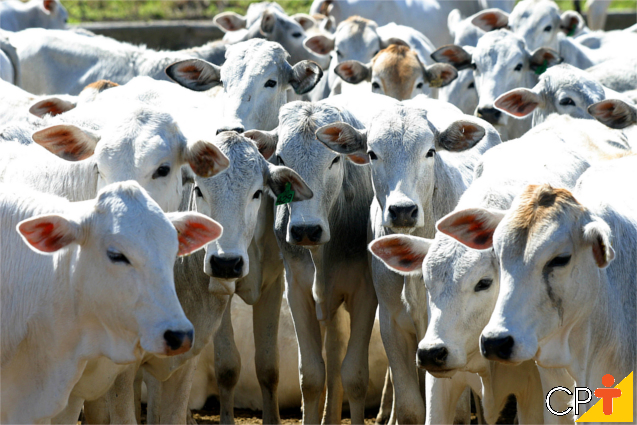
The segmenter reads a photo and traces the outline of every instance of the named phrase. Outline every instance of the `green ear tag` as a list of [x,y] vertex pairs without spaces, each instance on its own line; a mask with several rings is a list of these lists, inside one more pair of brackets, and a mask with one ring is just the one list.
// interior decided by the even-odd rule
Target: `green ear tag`
[[544,73],[547,69],[548,65],[548,61],[545,59],[542,65],[538,66],[535,70],[535,74],[538,75],[540,75]]
[[567,34],[568,37],[572,37],[575,33],[576,29],[576,26],[572,26],[574,27],[572,28],[571,29]]
[[292,190],[290,182],[287,182],[283,191],[277,197],[275,205],[281,205],[290,203],[293,200],[295,192]]

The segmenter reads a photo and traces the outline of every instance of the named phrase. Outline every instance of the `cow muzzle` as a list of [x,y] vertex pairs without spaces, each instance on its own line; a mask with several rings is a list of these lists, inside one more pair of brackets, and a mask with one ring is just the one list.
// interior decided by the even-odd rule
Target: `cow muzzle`
[[209,260],[210,264],[210,273],[211,277],[222,279],[237,279],[243,277],[244,267],[244,259],[240,256],[225,257],[212,255]]
[[306,246],[313,246],[325,243],[322,239],[323,235],[323,228],[319,225],[296,225],[290,227],[289,233],[288,242],[295,245]]
[[509,335],[499,335],[490,337],[486,337],[483,335],[480,339],[480,347],[482,355],[489,360],[500,361],[508,361],[511,359],[515,343],[514,338]]
[[163,336],[165,347],[165,354],[168,356],[173,356],[184,353],[191,349],[194,339],[194,329],[190,329],[186,331],[182,331],[166,330]]
[[392,205],[388,206],[389,219],[392,228],[411,228],[416,227],[418,221],[419,207],[415,204],[402,204],[398,205]]
[[486,106],[484,107],[478,107],[476,111],[476,116],[486,121],[495,126],[499,124],[502,114],[502,112],[498,110],[491,106]]

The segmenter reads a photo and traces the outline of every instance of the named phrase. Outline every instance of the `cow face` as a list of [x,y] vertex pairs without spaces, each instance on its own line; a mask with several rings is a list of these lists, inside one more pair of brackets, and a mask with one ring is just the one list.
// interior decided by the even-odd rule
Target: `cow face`
[[423,207],[432,197],[435,184],[437,154],[441,151],[461,151],[473,147],[485,135],[485,130],[478,125],[467,121],[457,121],[441,131],[437,129],[428,121],[426,110],[400,105],[396,105],[379,112],[374,118],[368,130],[357,130],[343,122],[321,128],[317,133],[318,139],[337,152],[345,153],[356,163],[370,163],[375,196],[382,209],[382,225],[400,233],[411,232],[416,228],[423,227],[425,223],[425,214],[432,209]]
[[112,104],[104,103],[97,104],[91,103],[80,112],[102,114],[107,105],[113,106],[108,121],[116,123],[93,131],[84,129],[68,124],[50,126],[33,134],[33,140],[58,156],[71,161],[85,160],[94,164],[94,171],[97,175],[97,185],[98,189],[115,182],[130,180],[138,181],[156,202],[166,211],[176,211],[181,200],[182,186],[181,167],[188,164],[197,175],[208,177],[219,173],[228,166],[228,159],[211,142],[201,141],[188,143],[170,115],[157,111],[150,107],[137,104],[123,106],[117,102]]
[[500,96],[494,104],[496,108],[516,118],[526,118],[533,112],[533,125],[541,124],[550,114],[555,113],[566,115],[576,118],[588,119],[592,118],[587,111],[589,106],[605,99],[606,95],[604,87],[585,72],[566,64],[562,64],[551,68],[542,75],[537,85],[531,89],[515,89]]
[[312,36],[305,40],[305,44],[306,48],[318,54],[326,55],[333,51],[335,52],[335,56],[338,63],[348,60],[355,60],[364,63],[368,63],[382,49],[382,43],[377,31],[378,27],[376,23],[358,16],[353,16],[342,22],[338,26],[334,35],[324,34]]
[[523,123],[510,120],[508,116],[495,108],[494,104],[497,97],[506,92],[515,88],[524,87],[529,88],[534,86],[538,80],[537,74],[547,67],[560,63],[561,59],[556,52],[545,48],[540,48],[532,53],[527,50],[522,39],[505,30],[497,30],[485,34],[479,41],[475,49],[465,48],[458,46],[443,46],[431,55],[435,60],[450,63],[458,69],[472,68],[479,99],[475,114],[494,125],[507,138],[520,137],[530,126],[530,121]]
[[277,126],[278,112],[281,106],[287,102],[287,90],[292,89],[298,94],[304,94],[313,89],[323,75],[320,65],[309,61],[302,61],[292,67],[287,61],[287,54],[279,44],[257,39],[253,39],[229,47],[226,54],[226,61],[222,67],[197,59],[187,60],[175,63],[166,69],[168,76],[185,87],[198,91],[203,91],[223,83],[224,92],[222,98],[224,103],[223,124],[218,131],[233,130],[241,132],[253,129],[271,130]]
[[66,246],[76,244],[81,246],[71,260],[74,264],[71,284],[82,296],[82,306],[97,316],[98,326],[105,327],[109,336],[108,342],[101,345],[104,355],[117,362],[131,362],[131,352],[139,356],[139,345],[146,352],[161,355],[175,355],[188,351],[194,342],[193,327],[186,317],[176,296],[173,277],[173,265],[177,256],[190,254],[221,234],[221,227],[211,219],[196,213],[173,213],[169,219],[136,182],[124,182],[105,187],[94,200],[78,205],[78,216],[54,215],[39,216],[19,222],[18,230],[27,244],[36,251],[42,253],[54,253]]
[[218,285],[211,289],[221,292],[225,295],[234,293],[235,289],[240,292],[240,288],[235,288],[236,280],[245,277],[249,272],[250,266],[248,249],[254,237],[259,240],[265,231],[265,209],[268,205],[264,197],[280,195],[288,183],[295,193],[294,202],[311,198],[312,192],[298,174],[286,167],[272,165],[265,160],[258,150],[253,141],[234,132],[224,132],[217,136],[215,143],[230,160],[230,165],[226,172],[211,178],[196,177],[191,200],[196,210],[213,218],[224,226],[225,231],[223,236],[207,245],[204,263],[204,272],[213,278]]
[[475,82],[472,69],[466,69],[458,72],[458,77],[446,86],[439,90],[439,99],[450,103],[457,106],[464,114],[472,115],[478,106],[478,94],[475,86]]
[[68,12],[59,0],[35,0],[31,2],[38,8],[38,15],[39,25],[33,25],[35,26],[50,29],[65,29],[68,18]]

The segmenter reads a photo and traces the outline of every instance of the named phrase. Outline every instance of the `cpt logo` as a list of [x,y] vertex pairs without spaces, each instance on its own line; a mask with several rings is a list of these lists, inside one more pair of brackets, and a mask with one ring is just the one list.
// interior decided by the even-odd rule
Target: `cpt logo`
[[[592,400],[593,394],[600,400],[578,419],[576,422],[633,422],[633,372],[632,372],[614,388],[615,378],[609,374],[603,376],[602,381],[604,388],[598,388],[593,391],[586,387],[575,387],[575,393],[571,392],[567,387],[555,387],[548,392],[546,399],[546,404],[548,411],[557,416],[563,416],[569,414],[573,409],[573,407],[569,407],[562,411],[556,411],[551,404],[551,396],[556,392],[561,391],[566,393],[570,396],[574,396],[574,413],[578,417],[580,405],[587,404]],[[579,394],[585,393],[583,399]]]

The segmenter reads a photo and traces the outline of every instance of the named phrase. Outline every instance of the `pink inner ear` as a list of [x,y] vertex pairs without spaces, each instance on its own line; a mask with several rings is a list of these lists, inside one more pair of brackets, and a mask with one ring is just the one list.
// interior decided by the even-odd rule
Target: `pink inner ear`
[[467,246],[474,249],[486,249],[491,247],[493,243],[493,235],[495,231],[495,227],[487,227],[486,222],[480,219],[475,215],[466,215],[460,217],[451,224],[443,226],[439,226],[439,231],[452,237]]
[[307,47],[308,47],[313,51],[319,54],[325,55],[329,53],[331,51],[321,38],[312,38],[307,41]]
[[413,252],[411,245],[396,238],[389,238],[391,239],[381,240],[376,242],[371,246],[374,253],[394,268],[404,272],[411,272],[421,267],[425,256],[419,253]]
[[596,263],[600,268],[605,267],[607,262],[606,257],[606,251],[605,246],[603,241],[600,237],[596,237],[596,242],[592,244],[592,249],[594,258]]
[[206,143],[198,142],[193,148],[188,158],[188,161],[194,173],[201,177],[207,178],[215,175],[227,168],[229,165],[229,161],[214,145]]
[[347,155],[348,159],[356,164],[360,165],[364,165],[369,163],[370,162],[369,158],[367,154],[351,154]]
[[57,251],[68,244],[64,234],[57,233],[55,225],[51,222],[38,222],[37,224],[29,223],[25,223],[20,227],[20,231],[30,244],[42,252],[52,253]]
[[502,109],[511,114],[518,117],[523,117],[529,114],[537,107],[538,103],[529,99],[525,99],[524,95],[517,93],[512,93],[499,99],[495,103],[495,107]]
[[221,227],[216,224],[207,225],[199,221],[193,220],[188,220],[178,231],[179,250],[178,255],[181,256],[186,255],[198,249],[207,243],[216,239],[221,235]]

